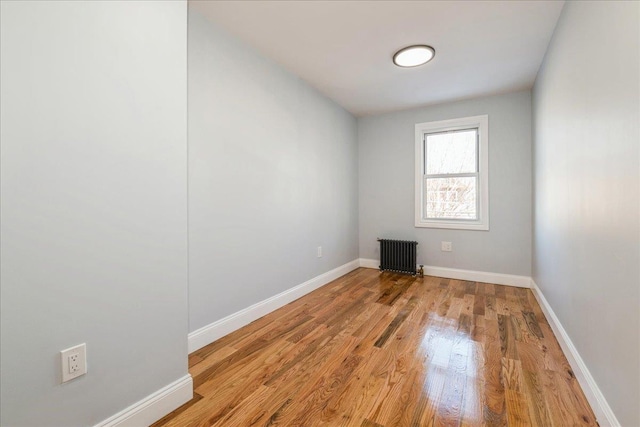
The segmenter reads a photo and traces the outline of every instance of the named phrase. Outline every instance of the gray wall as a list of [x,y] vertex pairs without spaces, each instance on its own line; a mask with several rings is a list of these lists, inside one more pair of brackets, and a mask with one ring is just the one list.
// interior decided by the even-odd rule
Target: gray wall
[[534,140],[535,174],[534,279],[543,292],[623,426],[639,426],[639,349],[640,217],[639,193],[640,89],[639,2],[568,2],[565,6],[534,88]]
[[[11,2],[1,1],[1,310],[1,426],[88,426],[101,421],[187,374],[186,109],[186,2]],[[87,342],[88,374],[61,385],[59,350]]]
[[[357,236],[357,131],[355,118],[303,82],[216,27],[190,5],[189,18],[189,283],[190,327],[192,331],[290,288],[358,257]],[[323,246],[324,257],[316,258],[317,246]]]
[[[418,240],[418,262],[426,265],[530,276],[531,260],[531,94],[527,91],[446,104],[395,113],[365,117],[358,120],[359,162],[360,258],[379,259],[377,237]],[[415,142],[414,125],[418,123],[478,115],[489,114],[489,155],[490,231],[482,231],[416,228],[414,224],[414,146]],[[452,241],[454,252],[441,252],[440,241]]]

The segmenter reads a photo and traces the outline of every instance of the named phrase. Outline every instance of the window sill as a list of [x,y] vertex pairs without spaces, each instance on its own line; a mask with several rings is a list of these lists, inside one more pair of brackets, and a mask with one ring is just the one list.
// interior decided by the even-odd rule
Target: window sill
[[428,228],[451,229],[467,230],[488,231],[489,229],[489,223],[472,222],[468,223],[445,221],[424,221],[418,221],[414,224],[416,228]]

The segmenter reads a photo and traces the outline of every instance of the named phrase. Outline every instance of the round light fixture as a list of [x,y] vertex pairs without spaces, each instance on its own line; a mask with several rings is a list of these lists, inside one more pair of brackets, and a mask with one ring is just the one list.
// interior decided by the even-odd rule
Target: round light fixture
[[414,67],[422,65],[432,60],[435,55],[435,51],[431,46],[423,45],[414,45],[403,48],[394,54],[393,59],[394,64],[400,67]]

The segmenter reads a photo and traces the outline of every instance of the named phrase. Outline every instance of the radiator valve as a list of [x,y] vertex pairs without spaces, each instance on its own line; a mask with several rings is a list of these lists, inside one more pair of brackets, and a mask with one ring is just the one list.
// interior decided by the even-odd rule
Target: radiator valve
[[418,275],[421,277],[424,277],[424,265],[420,265],[420,267],[418,271]]

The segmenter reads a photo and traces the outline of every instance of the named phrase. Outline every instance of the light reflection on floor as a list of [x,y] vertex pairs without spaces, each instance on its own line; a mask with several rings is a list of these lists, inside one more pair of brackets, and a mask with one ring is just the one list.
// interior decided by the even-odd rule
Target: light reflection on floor
[[[461,410],[464,414],[465,419],[474,422],[481,423],[482,417],[482,405],[478,404],[482,400],[484,381],[482,375],[484,360],[482,344],[474,341],[469,333],[459,329],[458,321],[432,313],[429,317],[428,323],[416,357],[422,358],[423,376],[419,379],[423,382],[422,392],[429,402],[442,402],[440,409],[444,410],[446,405],[450,403],[442,399],[445,389],[453,394],[452,399],[461,400]],[[462,388],[447,387],[455,374],[466,376]]]

